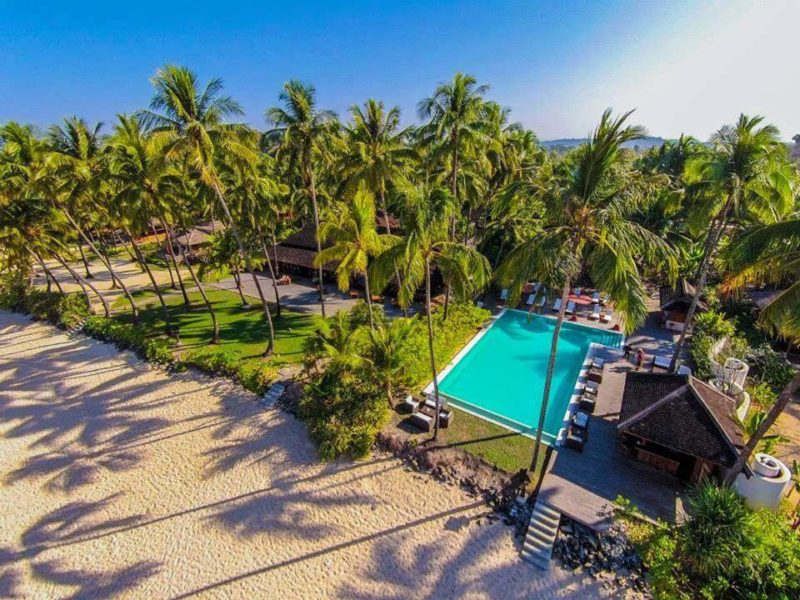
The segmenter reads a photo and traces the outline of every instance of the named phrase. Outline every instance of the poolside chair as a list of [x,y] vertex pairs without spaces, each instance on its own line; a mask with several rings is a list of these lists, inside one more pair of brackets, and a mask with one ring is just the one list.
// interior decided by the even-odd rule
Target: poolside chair
[[599,304],[600,302],[600,295],[599,291],[595,291],[592,296],[592,300],[594,303]]
[[400,403],[399,407],[409,414],[416,413],[419,409],[420,402],[411,395],[409,395]]
[[609,294],[604,294],[600,299],[600,304],[604,306],[609,302],[610,298]]
[[502,289],[500,294],[499,299],[501,302],[505,302],[508,300],[509,294],[509,289],[505,288],[503,289]]
[[577,296],[581,296],[583,291],[582,287],[577,287],[573,289],[573,294]]
[[574,314],[575,309],[576,305],[575,301],[568,301],[566,309],[565,308],[565,313],[570,315]]
[[599,303],[595,303],[592,310],[591,314],[588,317],[588,319],[593,320],[599,320],[601,311]]
[[612,319],[612,315],[608,312],[607,311],[603,311],[600,315],[600,322],[605,323],[610,323]]
[[573,426],[585,431],[588,430],[589,422],[589,416],[587,413],[579,411],[574,414],[571,421]]
[[415,426],[423,431],[429,432],[433,425],[433,417],[432,417],[421,412],[416,412],[411,415],[409,420]]
[[693,373],[692,372],[691,368],[685,365],[681,365],[676,372],[680,375],[690,375]]
[[561,298],[557,298],[554,302],[552,307],[552,311],[554,312],[558,312],[560,310],[562,301],[561,302]]
[[531,293],[528,297],[525,304],[529,307],[533,305],[535,297],[535,293]]
[[539,290],[542,286],[542,284],[538,282],[535,282],[533,286],[533,291],[534,293],[538,293]]
[[542,296],[539,302],[538,301],[538,306],[541,310],[542,309],[546,306],[547,299],[546,295],[542,295]]
[[599,384],[593,381],[588,381],[579,388],[585,394],[591,394],[596,396],[598,392]]
[[579,400],[579,406],[580,410],[585,412],[589,414],[593,414],[596,406],[596,396],[584,393]]
[[570,426],[568,429],[564,443],[567,448],[573,449],[579,452],[582,452],[585,446],[586,438],[583,432]]
[[658,356],[654,356],[653,362],[653,366],[661,368],[668,370],[670,367],[671,361],[671,357]]
[[603,369],[592,366],[589,371],[586,377],[588,381],[598,383],[596,384],[601,384],[603,379]]
[[601,369],[603,368],[605,363],[604,359],[597,357],[596,357],[592,359],[592,361],[591,366],[594,368]]

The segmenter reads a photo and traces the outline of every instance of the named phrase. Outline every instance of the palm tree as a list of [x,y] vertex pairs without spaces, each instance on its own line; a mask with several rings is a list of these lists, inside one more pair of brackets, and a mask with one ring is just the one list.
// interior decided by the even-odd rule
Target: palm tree
[[623,157],[622,144],[645,136],[644,128],[624,125],[630,112],[615,119],[608,109],[586,143],[578,149],[568,162],[568,171],[543,182],[538,195],[542,205],[542,229],[513,250],[499,266],[497,280],[510,290],[511,302],[519,299],[522,287],[526,282],[534,280],[546,283],[552,289],[560,289],[561,304],[553,334],[536,436],[531,470],[536,469],[550,392],[560,333],[572,284],[585,264],[596,286],[611,298],[624,331],[631,331],[647,317],[646,294],[638,266],[641,257],[660,257],[675,264],[671,252],[661,240],[636,223],[633,216],[651,200],[646,179]]
[[365,296],[369,314],[370,328],[374,330],[374,325],[368,269],[369,259],[378,255],[392,243],[394,238],[388,234],[379,234],[376,229],[375,202],[363,183],[358,189],[352,202],[348,204],[347,211],[337,220],[323,223],[319,236],[333,244],[318,253],[314,259],[315,266],[320,267],[334,261],[338,262],[336,269],[338,288],[345,292],[349,287],[350,277],[355,274],[363,277]]
[[[286,157],[291,170],[297,169],[311,201],[316,245],[318,255],[321,249],[319,209],[317,199],[315,164],[325,152],[325,142],[334,127],[336,115],[331,111],[317,109],[315,98],[315,87],[293,80],[286,83],[279,97],[284,107],[271,107],[266,112],[267,120],[273,127],[266,135],[279,141],[278,152]],[[323,269],[321,264],[318,268],[318,284],[322,317],[326,315],[324,298]]]
[[366,353],[366,360],[385,391],[390,408],[394,408],[393,390],[398,381],[402,381],[405,375],[406,364],[401,355],[401,349],[413,330],[414,326],[414,321],[410,319],[395,319],[370,329],[369,341]]
[[[736,237],[722,255],[723,263],[729,272],[721,287],[724,292],[731,292],[742,288],[749,283],[779,282],[788,280],[791,284],[775,298],[760,313],[758,319],[763,326],[774,333],[795,341],[800,340],[800,280],[798,276],[800,269],[800,219],[795,218],[771,224],[755,226]],[[797,375],[782,391],[777,400],[759,423],[726,478],[730,483],[747,463],[754,449],[765,439],[769,430],[783,411],[800,386],[800,375]]]
[[763,117],[741,115],[734,126],[726,126],[717,131],[712,138],[714,149],[687,163],[687,178],[692,186],[690,193],[696,201],[689,215],[690,225],[707,227],[706,241],[693,296],[679,340],[674,349],[670,370],[675,370],[700,297],[704,292],[712,257],[733,213],[746,211],[760,218],[770,218],[775,214],[786,213],[794,200],[791,183],[792,171],[787,159],[787,151],[774,125],[761,125]]
[[[102,124],[91,127],[83,120],[76,117],[65,119],[63,126],[52,126],[49,131],[47,142],[49,153],[45,164],[53,171],[49,174],[50,184],[42,187],[47,187],[58,207],[63,213],[75,231],[95,253],[110,275],[112,279],[122,290],[130,305],[134,323],[138,322],[139,317],[138,308],[129,289],[113,268],[110,261],[78,222],[78,211],[97,214],[98,206],[92,203],[91,194],[99,189],[100,181],[98,176],[102,169],[101,145],[99,135]],[[39,184],[45,184],[43,178]]]
[[370,267],[370,277],[374,280],[375,290],[383,289],[394,274],[395,266],[400,264],[404,275],[398,298],[402,306],[410,306],[418,288],[424,284],[427,321],[429,354],[436,408],[433,439],[438,437],[441,400],[439,393],[435,351],[431,301],[431,268],[438,268],[452,284],[458,296],[467,297],[470,292],[483,288],[488,282],[490,275],[490,267],[485,257],[472,248],[450,240],[448,231],[450,218],[457,209],[454,197],[444,187],[406,184],[400,189],[405,210],[404,228],[407,235],[378,256]]
[[223,212],[242,257],[256,287],[269,330],[269,344],[262,355],[269,356],[274,350],[274,329],[269,308],[264,296],[259,279],[251,264],[250,254],[246,251],[237,221],[233,216],[226,201],[217,163],[222,159],[244,166],[255,164],[258,156],[256,151],[257,135],[248,127],[242,124],[226,122],[228,118],[242,115],[243,111],[240,105],[229,96],[220,95],[223,88],[222,79],[214,78],[200,92],[195,73],[184,67],[168,65],[158,71],[152,81],[156,90],[150,104],[150,110],[143,111],[144,118],[159,131],[172,134],[170,154],[184,157],[192,171],[203,185],[212,190]]
[[[479,144],[487,139],[488,126],[486,121],[487,113],[487,105],[483,100],[483,96],[489,89],[488,85],[477,85],[477,80],[473,76],[456,73],[452,82],[439,84],[431,97],[425,98],[418,103],[418,114],[421,120],[430,120],[422,129],[422,144],[430,146],[434,157],[449,157],[450,179],[450,189],[459,209],[451,215],[450,228],[450,238],[455,240],[456,230],[456,219],[461,207],[458,191],[459,171],[462,162]],[[446,317],[450,294],[451,283],[447,282],[445,313]]]

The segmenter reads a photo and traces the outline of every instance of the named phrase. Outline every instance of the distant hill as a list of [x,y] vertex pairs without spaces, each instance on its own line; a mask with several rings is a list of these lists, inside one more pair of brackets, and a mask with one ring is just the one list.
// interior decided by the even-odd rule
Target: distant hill
[[[563,139],[548,140],[540,142],[545,148],[559,152],[563,152],[576,147],[586,142],[585,138],[561,138]],[[638,148],[642,150],[648,149],[654,146],[660,146],[666,141],[665,138],[649,136],[636,141],[624,143],[622,147],[633,148]]]

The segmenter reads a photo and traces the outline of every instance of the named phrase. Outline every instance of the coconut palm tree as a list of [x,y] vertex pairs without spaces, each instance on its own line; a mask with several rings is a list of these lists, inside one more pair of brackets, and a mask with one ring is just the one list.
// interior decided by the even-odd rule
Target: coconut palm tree
[[347,205],[346,211],[339,219],[322,223],[319,236],[333,244],[318,253],[314,259],[314,265],[320,268],[331,262],[338,262],[336,269],[338,287],[342,291],[348,290],[351,275],[363,276],[365,297],[369,314],[370,329],[374,329],[374,325],[368,269],[369,259],[378,255],[396,240],[393,236],[378,233],[376,227],[376,217],[373,197],[362,182],[359,187],[352,202]]
[[393,392],[396,384],[404,380],[406,365],[401,353],[402,348],[414,329],[414,321],[410,319],[396,319],[383,323],[374,328],[370,329],[365,359],[385,391],[390,408],[394,408]]
[[686,177],[692,187],[689,193],[695,202],[689,214],[689,226],[698,231],[706,229],[706,241],[693,296],[680,338],[674,349],[670,370],[675,370],[700,297],[704,293],[712,257],[732,215],[748,213],[758,220],[775,221],[775,215],[784,214],[791,209],[794,198],[792,181],[793,169],[788,161],[786,147],[780,139],[778,129],[770,124],[762,125],[763,117],[741,115],[735,125],[722,127],[712,136],[713,149],[688,162]]
[[597,288],[609,295],[623,329],[630,332],[647,317],[646,294],[638,266],[643,258],[658,258],[675,263],[671,251],[660,239],[635,222],[634,215],[650,201],[648,182],[623,155],[622,144],[643,137],[646,131],[641,127],[625,125],[630,112],[616,118],[607,109],[595,130],[567,163],[569,169],[541,183],[537,194],[542,204],[542,228],[510,252],[497,271],[497,280],[510,290],[511,303],[519,299],[522,287],[528,281],[542,281],[551,289],[560,289],[561,305],[554,328],[537,430],[531,469],[536,469],[550,392],[560,333],[571,287],[585,265]]
[[156,91],[150,103],[150,110],[141,111],[147,123],[171,137],[168,154],[184,158],[191,171],[201,183],[212,191],[222,211],[258,293],[269,332],[269,342],[263,354],[268,357],[274,350],[274,329],[270,312],[259,279],[252,266],[250,255],[246,250],[239,229],[239,225],[229,209],[219,172],[218,163],[223,160],[245,167],[257,163],[257,134],[246,125],[228,122],[229,118],[244,115],[241,106],[229,96],[221,95],[223,84],[220,78],[213,79],[200,91],[195,73],[185,67],[168,64],[156,73],[152,81]]
[[93,194],[99,194],[101,180],[99,176],[103,168],[100,136],[101,122],[92,127],[83,119],[72,117],[64,120],[62,126],[55,125],[50,128],[47,138],[48,155],[45,163],[47,175],[39,180],[40,189],[46,189],[58,207],[63,213],[76,233],[84,240],[101,261],[115,283],[122,289],[131,308],[134,323],[138,322],[139,317],[138,308],[130,291],[122,279],[118,276],[109,259],[80,223],[80,214],[97,216],[100,207],[93,201]]
[[394,274],[396,265],[400,265],[404,275],[399,293],[399,300],[402,306],[409,307],[419,286],[424,286],[427,321],[429,354],[436,409],[433,439],[438,437],[441,400],[439,393],[433,329],[431,297],[431,271],[436,267],[452,285],[458,297],[466,298],[470,293],[485,287],[490,278],[490,267],[485,257],[471,247],[449,240],[449,222],[454,212],[458,209],[455,199],[448,190],[440,186],[426,185],[413,186],[407,183],[400,190],[404,213],[403,225],[407,235],[378,256],[370,267],[370,275],[376,290],[382,290]]
[[[272,129],[266,133],[268,137],[277,141],[278,154],[286,159],[291,171],[297,170],[311,202],[315,238],[318,255],[321,250],[319,206],[317,196],[316,164],[326,153],[326,143],[334,129],[338,127],[335,113],[316,108],[315,87],[293,80],[286,83],[279,97],[283,107],[277,106],[267,109],[266,118]],[[324,295],[323,270],[321,264],[318,268],[318,285],[322,317],[326,315]]]

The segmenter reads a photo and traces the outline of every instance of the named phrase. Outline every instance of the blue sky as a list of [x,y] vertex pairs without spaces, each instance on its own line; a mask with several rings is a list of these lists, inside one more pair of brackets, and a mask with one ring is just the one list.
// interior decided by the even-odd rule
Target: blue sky
[[401,107],[405,121],[414,123],[416,102],[457,71],[468,72],[492,86],[488,96],[512,109],[512,116],[545,138],[584,136],[608,105],[619,111],[636,108],[635,119],[656,135],[675,136],[684,131],[702,138],[743,111],[764,114],[780,127],[785,139],[800,131],[800,79],[792,66],[800,3],[792,0],[703,2],[634,2],[619,0],[596,2],[358,2],[160,2],[90,3],[0,2],[0,122],[12,119],[44,126],[71,114],[104,121],[146,105],[152,92],[148,80],[159,66],[170,61],[192,67],[203,79],[222,75],[228,92],[244,105],[249,123],[263,128],[265,107],[276,103],[282,82],[294,77],[316,85],[320,105],[346,115],[349,106],[372,96]]

